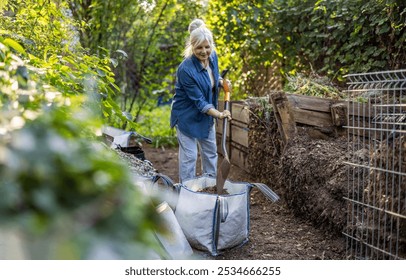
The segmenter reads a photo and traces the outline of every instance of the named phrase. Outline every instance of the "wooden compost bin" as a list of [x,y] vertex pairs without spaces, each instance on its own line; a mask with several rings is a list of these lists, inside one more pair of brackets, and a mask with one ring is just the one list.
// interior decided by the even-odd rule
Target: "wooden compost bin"
[[[296,126],[303,126],[313,127],[316,132],[330,137],[334,136],[345,135],[347,131],[346,127],[349,117],[350,121],[355,118],[358,121],[366,121],[370,115],[368,109],[362,104],[356,104],[346,101],[293,94],[287,94],[283,92],[273,92],[269,98],[269,103],[273,106],[278,124],[278,130],[284,142],[285,142],[296,133]],[[227,134],[227,141],[228,153],[231,163],[249,172],[248,161],[248,154],[250,150],[249,141],[250,108],[248,102],[243,101],[232,101],[230,107],[233,119],[228,123]],[[218,121],[216,126],[217,132],[218,148],[218,152],[222,154],[221,148],[222,122]],[[219,100],[219,108],[223,108],[223,102]],[[357,130],[352,129],[349,133],[357,133]]]

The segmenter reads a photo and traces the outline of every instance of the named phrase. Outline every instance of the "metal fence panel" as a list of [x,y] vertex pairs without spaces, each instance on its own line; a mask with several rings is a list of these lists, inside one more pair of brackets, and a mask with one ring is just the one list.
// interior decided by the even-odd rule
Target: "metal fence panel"
[[369,73],[351,74],[346,76],[348,85],[348,144],[349,158],[347,163],[348,169],[348,194],[346,198],[348,202],[347,220],[347,227],[344,232],[347,240],[347,259],[406,259],[406,70],[397,70]]

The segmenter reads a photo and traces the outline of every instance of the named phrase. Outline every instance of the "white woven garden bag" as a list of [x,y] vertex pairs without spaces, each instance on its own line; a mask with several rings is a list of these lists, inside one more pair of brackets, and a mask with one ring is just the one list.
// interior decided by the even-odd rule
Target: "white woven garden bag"
[[196,249],[209,252],[213,256],[218,255],[221,251],[242,245],[248,241],[250,221],[250,192],[253,187],[257,187],[268,198],[275,203],[279,198],[270,188],[263,184],[259,183],[233,182],[226,180],[224,188],[229,193],[226,195],[220,195],[201,192],[202,189],[209,187],[214,187],[216,183],[216,179],[212,177],[201,176],[178,185],[178,199],[174,211],[179,224],[191,246]]

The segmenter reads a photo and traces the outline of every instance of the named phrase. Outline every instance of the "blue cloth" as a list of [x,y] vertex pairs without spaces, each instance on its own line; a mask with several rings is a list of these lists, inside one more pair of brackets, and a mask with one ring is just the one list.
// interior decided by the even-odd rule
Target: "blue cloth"
[[186,135],[199,139],[205,139],[209,137],[209,133],[214,123],[214,118],[205,113],[212,108],[217,108],[218,103],[219,83],[219,78],[218,59],[216,54],[213,50],[209,58],[209,64],[213,73],[214,83],[214,88],[212,88],[210,78],[208,72],[194,55],[185,59],[179,66],[177,72],[177,78],[175,86],[175,93],[172,104],[170,124],[172,128],[177,125],[179,130]]
[[157,107],[168,105],[172,104],[172,99],[171,97],[168,101],[164,101],[164,96],[159,96],[157,102]]

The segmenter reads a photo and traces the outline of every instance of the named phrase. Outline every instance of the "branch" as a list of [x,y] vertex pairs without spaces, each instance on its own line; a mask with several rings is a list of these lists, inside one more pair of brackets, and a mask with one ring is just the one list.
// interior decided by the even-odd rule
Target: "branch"
[[[163,6],[162,7],[159,15],[153,27],[147,44],[143,52],[143,58],[140,65],[139,77],[142,77],[146,67],[146,61],[148,57],[149,53],[148,51],[152,43],[156,30],[166,8],[168,6],[169,0],[167,0]],[[133,95],[131,103],[129,110],[130,113],[132,109],[137,95]]]

